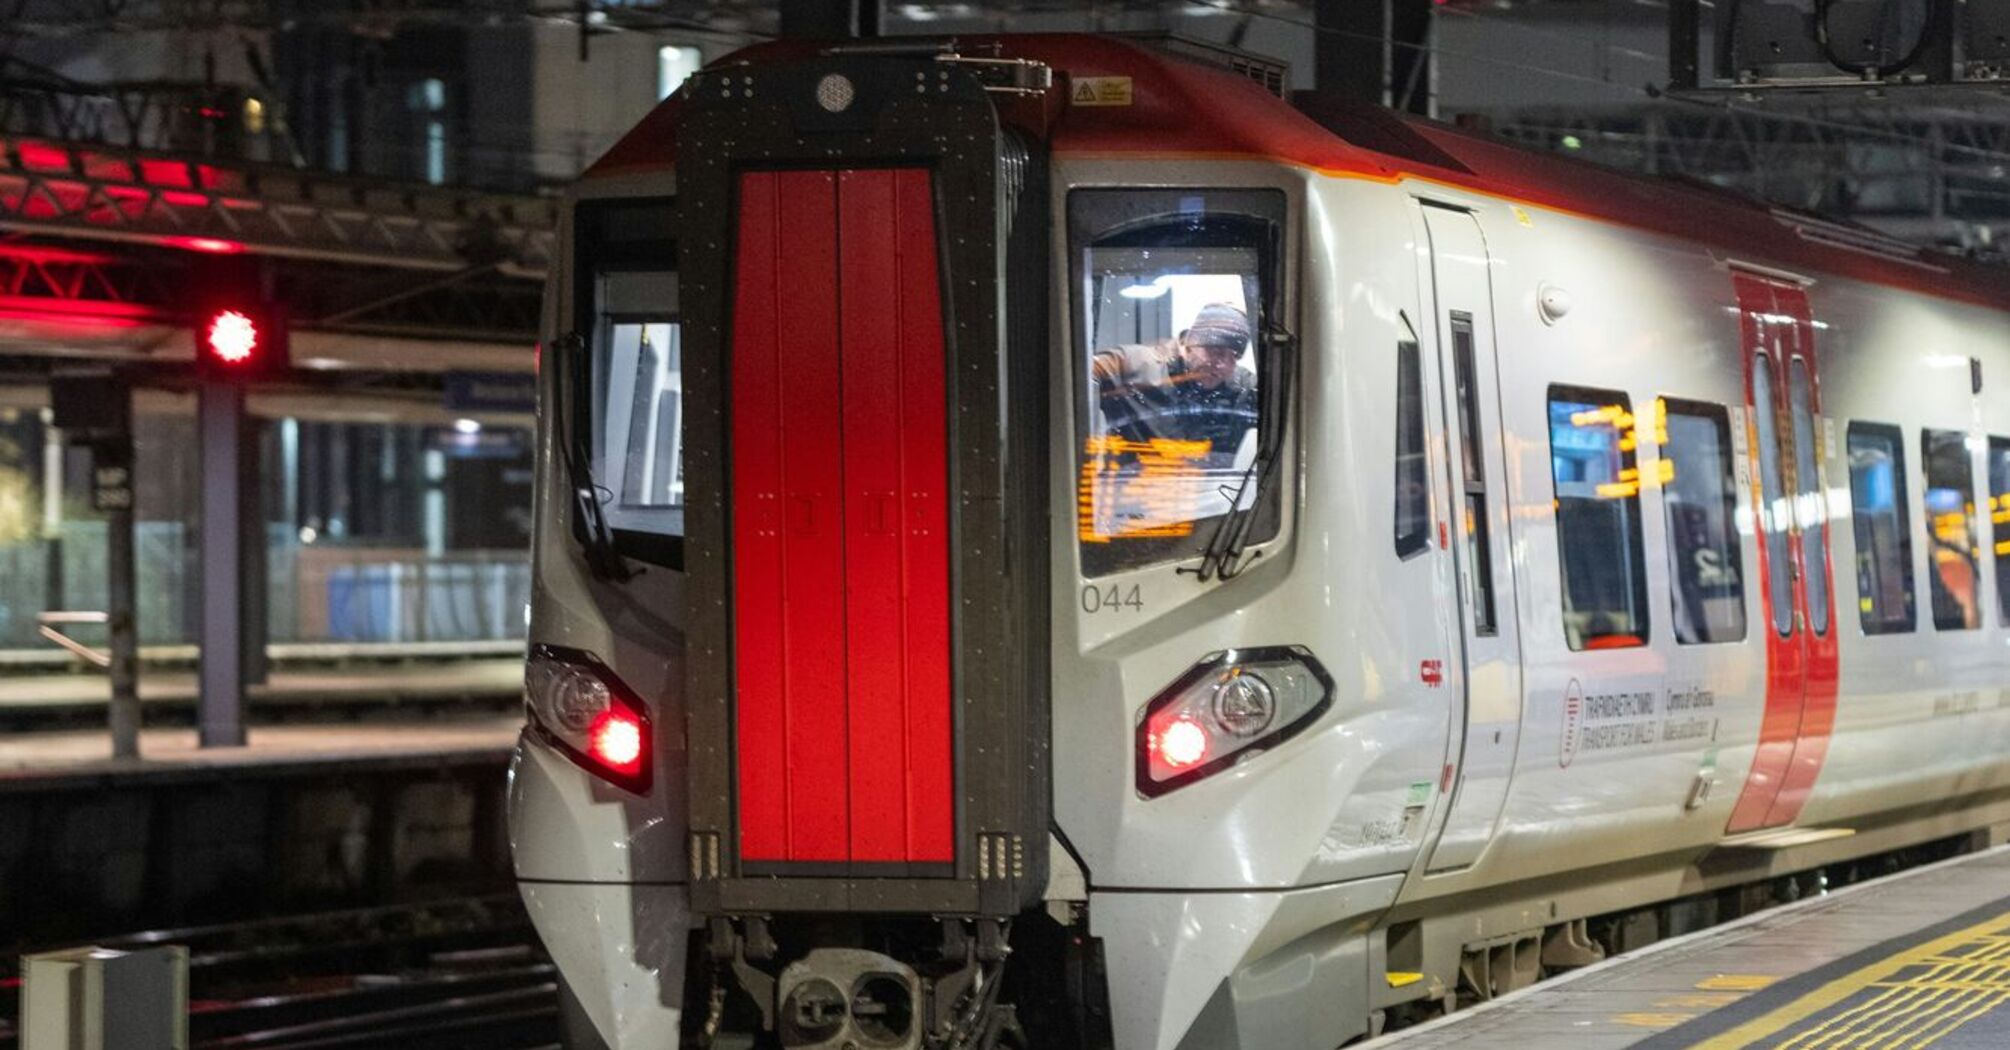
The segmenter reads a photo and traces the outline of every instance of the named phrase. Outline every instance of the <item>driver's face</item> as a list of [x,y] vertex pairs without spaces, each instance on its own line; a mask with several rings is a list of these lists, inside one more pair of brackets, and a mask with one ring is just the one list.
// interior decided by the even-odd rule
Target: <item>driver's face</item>
[[1189,342],[1187,346],[1187,364],[1195,382],[1205,389],[1214,389],[1230,381],[1234,376],[1240,356],[1240,348],[1228,345],[1195,343]]

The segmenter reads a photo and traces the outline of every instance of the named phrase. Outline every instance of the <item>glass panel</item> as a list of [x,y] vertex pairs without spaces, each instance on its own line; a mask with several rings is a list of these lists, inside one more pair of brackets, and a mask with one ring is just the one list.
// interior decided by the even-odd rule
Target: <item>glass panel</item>
[[1981,625],[1979,574],[1980,559],[1979,540],[1975,527],[1972,466],[1966,434],[1960,432],[1927,430],[1922,432],[1926,485],[1925,500],[1932,607],[1935,627],[1944,630],[1975,629]]
[[1857,563],[1857,578],[1862,628],[1866,634],[1905,633],[1914,630],[1915,615],[1909,528],[1905,509],[1908,505],[1902,434],[1896,427],[1854,421],[1848,429],[1847,441],[1849,457],[1852,513]]
[[1793,626],[1792,566],[1789,544],[1792,503],[1785,493],[1774,395],[1772,363],[1768,354],[1755,355],[1753,377],[1753,411],[1757,432],[1763,505],[1759,517],[1767,555],[1768,591],[1773,627],[1782,636],[1791,634]]
[[1467,550],[1467,578],[1472,591],[1472,611],[1475,635],[1485,636],[1495,635],[1495,607],[1490,555],[1490,529],[1476,381],[1474,334],[1470,317],[1454,313],[1452,325],[1464,477],[1464,513],[1463,529]]
[[1637,438],[1629,399],[1622,393],[1553,386],[1549,390],[1549,425],[1563,595],[1562,611],[1566,638],[1572,650],[1601,649],[1645,645],[1649,630],[1635,447]]
[[1395,467],[1395,548],[1399,557],[1407,557],[1426,548],[1429,542],[1429,500],[1423,395],[1421,388],[1421,357],[1419,343],[1414,339],[1406,339],[1398,343],[1397,368]]
[[1990,507],[1995,573],[2000,615],[2005,626],[2010,626],[2010,439],[1992,437],[1989,442],[1988,467],[1991,498]]
[[1263,257],[1283,226],[1283,195],[1266,191],[1078,191],[1070,196],[1071,234],[1075,249],[1083,397],[1079,407],[1083,444],[1078,464],[1078,530],[1084,574],[1094,576],[1195,556],[1213,530],[1206,525],[1235,509],[1256,512],[1248,543],[1259,543],[1277,534],[1275,495],[1259,507],[1253,482],[1261,429],[1282,421],[1265,421],[1257,338],[1264,300]]
[[1806,592],[1812,629],[1817,636],[1826,636],[1829,626],[1830,591],[1827,562],[1828,536],[1826,502],[1819,469],[1821,436],[1816,432],[1812,412],[1812,380],[1804,359],[1797,357],[1792,360],[1790,380],[1791,412],[1795,446],[1796,503],[1797,523],[1802,533],[1802,556],[1806,579]]
[[1656,403],[1660,419],[1661,479],[1669,542],[1671,593],[1676,637],[1683,644],[1734,642],[1746,637],[1746,619],[1741,544],[1735,528],[1736,496],[1734,464],[1727,411],[1722,406],[1664,399]]
[[601,483],[604,512],[611,528],[677,536],[683,533],[684,486],[681,450],[681,332],[677,318],[677,276],[671,271],[628,271],[602,274],[599,283],[599,315],[592,360],[596,425],[593,429],[593,475]]

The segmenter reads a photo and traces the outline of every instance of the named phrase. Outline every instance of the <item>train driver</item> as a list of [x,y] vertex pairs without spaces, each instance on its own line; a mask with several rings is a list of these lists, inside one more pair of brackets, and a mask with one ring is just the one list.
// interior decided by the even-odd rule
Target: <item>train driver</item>
[[1127,344],[1096,352],[1090,366],[1098,389],[1105,433],[1142,444],[1158,439],[1184,442],[1207,441],[1204,454],[1235,454],[1257,422],[1256,381],[1251,371],[1239,364],[1252,336],[1245,311],[1232,304],[1216,302],[1201,307],[1191,325],[1175,337],[1152,344]]

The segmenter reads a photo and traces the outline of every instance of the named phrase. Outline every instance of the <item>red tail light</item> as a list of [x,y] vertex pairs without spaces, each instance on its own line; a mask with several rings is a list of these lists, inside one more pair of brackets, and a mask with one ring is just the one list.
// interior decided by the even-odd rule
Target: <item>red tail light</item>
[[1198,764],[1206,757],[1210,742],[1207,730],[1191,718],[1180,717],[1173,720],[1160,732],[1154,735],[1153,742],[1158,758],[1169,769],[1182,770]]
[[596,658],[583,651],[538,645],[532,649],[526,672],[526,700],[533,728],[543,740],[598,777],[637,794],[648,793],[651,781],[651,725],[646,706]]
[[1138,720],[1138,792],[1148,799],[1227,770],[1272,748],[1315,722],[1329,707],[1333,687],[1330,677],[1307,649],[1296,646],[1228,650],[1208,655],[1147,704]]
[[640,721],[623,711],[611,710],[601,714],[594,724],[589,736],[589,753],[605,765],[632,775],[638,772],[644,748]]

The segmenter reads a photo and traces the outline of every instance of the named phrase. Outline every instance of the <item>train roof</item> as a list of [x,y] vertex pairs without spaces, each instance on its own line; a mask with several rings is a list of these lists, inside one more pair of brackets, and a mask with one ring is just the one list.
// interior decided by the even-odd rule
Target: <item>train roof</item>
[[[1056,154],[1147,159],[1262,159],[1292,164],[1330,176],[1390,182],[1419,178],[1518,203],[1680,238],[1793,272],[1846,277],[2010,311],[2010,269],[1922,250],[1860,227],[1777,208],[1726,190],[1676,179],[1628,174],[1373,106],[1315,98],[1296,108],[1249,75],[1138,39],[1080,34],[958,36],[953,43],[964,52],[1036,60],[1053,68],[1061,85],[1087,77],[1128,77],[1132,88],[1130,105],[1067,106],[1049,126],[1049,145]],[[679,99],[674,96],[651,113],[585,173],[586,180],[672,166]],[[782,62],[813,56],[827,45],[778,40],[727,55],[713,66]]]

